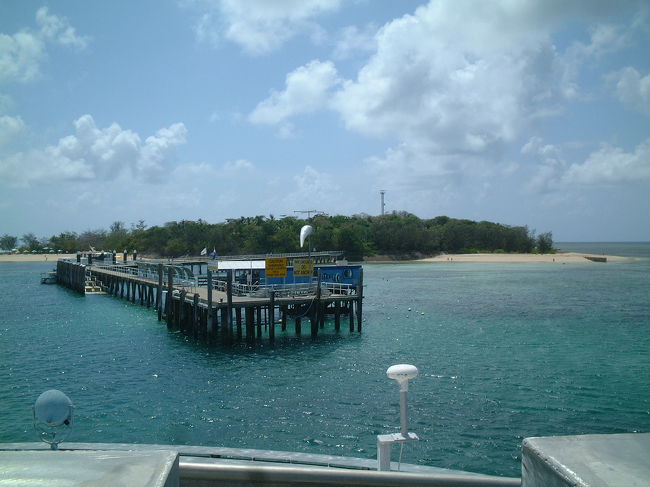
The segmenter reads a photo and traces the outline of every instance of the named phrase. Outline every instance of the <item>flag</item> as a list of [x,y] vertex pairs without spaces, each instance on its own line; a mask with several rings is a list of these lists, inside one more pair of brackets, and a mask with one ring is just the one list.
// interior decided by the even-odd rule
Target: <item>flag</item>
[[203,255],[207,255],[207,247],[203,247],[205,248],[201,251],[200,255],[205,256]]

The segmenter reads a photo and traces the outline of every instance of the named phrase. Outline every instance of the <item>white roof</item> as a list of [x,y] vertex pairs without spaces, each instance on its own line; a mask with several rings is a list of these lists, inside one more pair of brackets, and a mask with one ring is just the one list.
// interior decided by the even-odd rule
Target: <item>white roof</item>
[[217,263],[217,268],[220,270],[227,270],[231,269],[236,270],[261,269],[265,269],[265,260],[218,260]]

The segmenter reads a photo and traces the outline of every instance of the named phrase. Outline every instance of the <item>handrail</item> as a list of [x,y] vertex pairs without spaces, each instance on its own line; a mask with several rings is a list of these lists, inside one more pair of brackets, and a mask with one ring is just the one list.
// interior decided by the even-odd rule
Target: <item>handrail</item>
[[[92,268],[103,270],[125,275],[146,278],[154,281],[158,281],[158,272],[143,266],[135,267],[116,264],[92,264]],[[197,278],[192,275],[189,271],[176,266],[166,266],[174,268],[174,286],[180,288],[189,288],[191,291],[198,287]],[[163,284],[167,285],[168,281],[168,277],[167,272],[163,272]]]
[[521,487],[521,479],[483,475],[461,474],[432,474],[349,470],[345,469],[290,466],[267,466],[228,464],[214,464],[194,462],[181,458],[179,465],[180,479],[187,481],[216,481],[247,485],[254,480],[256,485],[280,485],[307,484],[317,486],[396,486],[463,487]]
[[[303,296],[308,295],[317,295],[318,282],[290,284],[257,284],[251,285],[232,282],[232,291],[233,295],[242,296],[269,297],[271,292],[275,292],[275,297]],[[321,282],[321,295],[356,295],[356,287],[350,284],[330,282]],[[227,282],[222,280],[212,280],[213,289],[227,293]]]

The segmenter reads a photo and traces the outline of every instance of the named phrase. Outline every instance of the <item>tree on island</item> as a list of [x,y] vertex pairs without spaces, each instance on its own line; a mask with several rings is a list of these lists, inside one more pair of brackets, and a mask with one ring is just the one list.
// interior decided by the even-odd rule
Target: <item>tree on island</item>
[[22,242],[23,242],[24,246],[30,250],[36,250],[40,247],[40,243],[38,238],[32,233],[30,233],[32,232],[24,234],[21,238]]
[[15,248],[17,244],[18,238],[7,234],[3,234],[0,238],[0,248],[4,250],[11,250]]
[[153,254],[165,257],[178,257],[184,255],[199,255],[203,248],[214,249],[220,255],[283,253],[300,251],[298,235],[302,226],[308,222],[315,229],[310,242],[312,250],[342,250],[349,259],[358,260],[375,255],[391,255],[397,258],[410,258],[441,253],[512,252],[516,253],[547,252],[552,250],[552,235],[549,231],[536,237],[526,226],[512,226],[486,221],[479,222],[440,216],[430,219],[422,219],[410,213],[401,211],[379,216],[363,214],[350,216],[317,214],[305,220],[291,216],[277,219],[273,215],[233,218],[221,223],[210,224],[200,219],[196,221],[186,220],[168,222],[161,226],[146,226],[142,220],[129,226],[119,221],[113,222],[108,230],[88,230],[79,235],[73,232],[64,232],[49,239],[50,247],[68,251],[94,249],[112,250],[137,249],[142,254]]
[[552,232],[547,232],[539,235],[536,240],[536,248],[539,253],[550,253],[553,249],[553,245]]

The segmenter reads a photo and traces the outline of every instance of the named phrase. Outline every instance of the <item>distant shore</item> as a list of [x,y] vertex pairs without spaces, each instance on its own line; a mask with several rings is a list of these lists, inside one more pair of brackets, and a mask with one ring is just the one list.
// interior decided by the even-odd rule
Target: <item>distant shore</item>
[[0,262],[43,262],[47,261],[55,262],[59,259],[68,258],[76,258],[76,254],[0,254]]
[[593,261],[589,259],[599,259],[606,258],[607,261],[622,261],[635,260],[634,258],[609,255],[580,253],[576,252],[559,252],[554,254],[549,254],[497,253],[457,254],[439,255],[431,258],[419,259],[418,262],[484,262],[507,263],[532,263],[536,262],[563,263],[588,263]]
[[637,260],[633,257],[626,257],[611,255],[582,253],[576,252],[558,252],[554,254],[518,253],[481,253],[459,254],[441,254],[433,257],[409,259],[397,259],[390,256],[377,256],[363,262],[368,264],[379,263],[439,263],[452,262],[469,263],[471,262],[480,263],[593,263],[593,259],[606,259],[607,262],[616,261],[626,261]]
[[[433,257],[411,260],[401,260],[393,259],[388,256],[370,260],[365,263],[394,263],[417,262],[429,263],[458,262],[525,263],[545,262],[552,263],[590,263],[589,258],[605,258],[609,261],[624,261],[635,260],[635,258],[610,255],[579,253],[575,252],[560,252],[553,254],[495,253],[449,254],[443,254]],[[0,262],[55,262],[59,259],[66,258],[75,258],[77,254],[6,254],[0,256]]]
[[[607,262],[614,261],[624,261],[637,260],[632,257],[626,257],[611,255],[582,253],[576,252],[560,252],[553,254],[515,253],[482,253],[460,254],[443,254],[432,257],[411,260],[408,262],[433,263],[454,262],[471,263],[469,262],[484,263],[586,263],[595,262],[591,259],[606,259]],[[382,262],[398,262],[396,261],[386,260]]]

